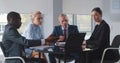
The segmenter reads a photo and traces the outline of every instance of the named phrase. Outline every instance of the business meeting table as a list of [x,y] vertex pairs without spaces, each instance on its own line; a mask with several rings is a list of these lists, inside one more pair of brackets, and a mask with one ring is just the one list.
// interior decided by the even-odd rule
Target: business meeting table
[[[38,52],[51,53],[60,54],[64,54],[64,52],[54,52],[52,48],[55,46],[41,45],[43,46],[39,46],[31,47],[29,48]],[[85,48],[84,50],[83,48],[83,52],[87,53],[86,54],[86,63],[88,63],[88,61],[87,54],[91,51],[93,50],[89,48]],[[60,63],[60,58],[58,58],[58,63]],[[61,46],[60,44],[59,46]],[[63,44],[63,43],[62,42],[62,44]]]

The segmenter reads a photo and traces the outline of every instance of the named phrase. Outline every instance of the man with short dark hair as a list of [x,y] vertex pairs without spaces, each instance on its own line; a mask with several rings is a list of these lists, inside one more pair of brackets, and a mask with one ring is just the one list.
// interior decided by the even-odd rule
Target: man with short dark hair
[[[24,56],[23,52],[24,54],[24,47],[27,46],[25,47],[29,46],[34,45],[31,41],[29,45],[28,40],[25,39],[27,38],[22,37],[17,30],[18,29],[19,29],[22,23],[21,22],[21,18],[19,13],[15,12],[9,12],[7,16],[8,24],[5,26],[5,30],[3,36],[2,42],[5,52],[5,56],[7,57],[11,57],[16,56],[23,57]],[[21,61],[17,59],[13,60],[6,60],[6,62],[4,63],[21,63]],[[31,54],[34,55],[36,54]]]
[[94,30],[90,38],[90,39],[84,41],[83,44],[83,46],[84,44],[86,48],[87,47],[95,49],[96,50],[94,50],[88,54],[90,60],[89,63],[93,63],[91,62],[95,60],[93,59],[101,59],[102,54],[105,48],[109,47],[110,45],[110,28],[106,21],[102,19],[102,11],[99,7],[95,7],[92,11],[91,13],[93,18],[96,23],[95,29]]

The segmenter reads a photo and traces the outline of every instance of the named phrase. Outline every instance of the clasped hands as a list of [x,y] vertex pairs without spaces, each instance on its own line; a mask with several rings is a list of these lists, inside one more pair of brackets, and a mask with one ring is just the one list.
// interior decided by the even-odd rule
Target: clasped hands
[[33,50],[31,56],[33,58],[38,58],[39,56],[39,52],[37,52]]
[[58,37],[60,38],[56,41],[60,42],[58,41],[64,41],[65,37],[65,36],[62,35]]
[[81,47],[83,48],[81,49],[85,49],[87,44],[86,41],[87,40],[84,40]]

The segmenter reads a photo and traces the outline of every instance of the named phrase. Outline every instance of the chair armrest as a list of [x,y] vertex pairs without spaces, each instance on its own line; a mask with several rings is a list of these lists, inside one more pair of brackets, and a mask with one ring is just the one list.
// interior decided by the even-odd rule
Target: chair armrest
[[104,49],[102,56],[101,61],[100,63],[103,63],[103,61],[105,54],[107,50],[120,50],[120,48],[113,48],[112,47]]
[[24,59],[21,57],[5,57],[5,59],[18,59],[22,61],[22,63],[25,63]]

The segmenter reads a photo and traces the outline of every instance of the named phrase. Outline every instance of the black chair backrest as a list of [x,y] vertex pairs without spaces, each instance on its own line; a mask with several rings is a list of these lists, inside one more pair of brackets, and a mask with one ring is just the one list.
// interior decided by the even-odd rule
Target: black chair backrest
[[[119,52],[119,50],[108,50],[106,53],[105,59],[113,60],[114,62],[118,61],[120,57]],[[114,48],[119,48],[120,44],[120,35],[116,35],[113,40],[111,47]]]
[[3,53],[6,58],[5,50],[3,45],[2,42],[0,42],[0,46]]
[[113,40],[111,47],[115,47],[119,48],[120,44],[120,35],[116,35],[114,39]]

